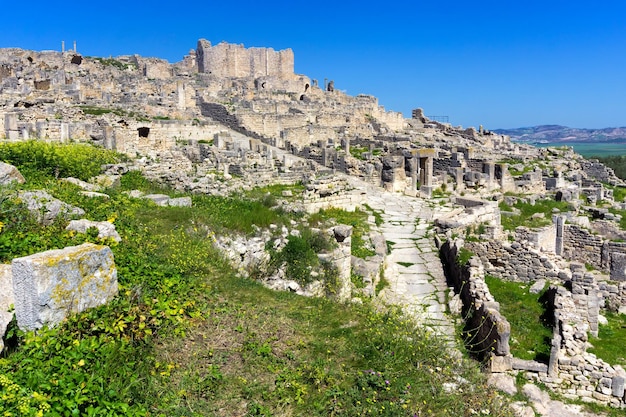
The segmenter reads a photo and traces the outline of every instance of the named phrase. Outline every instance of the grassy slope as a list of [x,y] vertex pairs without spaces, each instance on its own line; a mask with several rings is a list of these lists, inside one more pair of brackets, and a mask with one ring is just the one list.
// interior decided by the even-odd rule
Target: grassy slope
[[[250,221],[262,227],[290,221],[289,217],[249,200],[194,196],[194,208],[159,207],[141,200],[132,199],[117,190],[110,190],[111,200],[80,197],[76,188],[47,179],[46,184],[56,196],[86,209],[88,219],[114,221],[124,242],[113,246],[121,292],[112,303],[74,316],[55,328],[27,334],[11,330],[11,342],[18,342],[0,361],[0,411],[20,415],[142,415],[184,416],[379,415],[397,416],[430,415],[471,415],[474,409],[488,411],[493,415],[509,415],[473,363],[452,359],[438,341],[393,311],[381,311],[366,301],[363,305],[340,305],[324,299],[313,299],[269,291],[254,281],[240,277],[211,246],[213,233],[250,233]],[[5,261],[22,254],[98,239],[63,231],[63,221],[42,231],[26,219],[16,205],[10,213],[2,210],[1,253]],[[156,190],[134,173],[123,180],[123,189],[139,188]],[[20,238],[37,244],[12,246]]]

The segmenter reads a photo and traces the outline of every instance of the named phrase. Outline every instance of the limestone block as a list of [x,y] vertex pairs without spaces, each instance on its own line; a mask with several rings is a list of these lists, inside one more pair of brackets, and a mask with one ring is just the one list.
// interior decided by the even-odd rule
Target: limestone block
[[79,246],[68,247],[58,250],[52,250],[12,260],[13,288],[15,296],[15,312],[19,328],[25,330],[34,330],[46,325],[53,326],[62,321],[68,314],[80,312],[106,303],[118,293],[117,275],[112,252],[109,247],[86,243]]
[[623,398],[624,397],[625,389],[625,383],[626,379],[622,376],[614,376],[612,379],[612,395],[619,398]]
[[170,198],[169,196],[162,194],[147,194],[149,195],[144,195],[142,198],[148,199],[153,201],[156,204],[160,206],[167,206],[169,202]]
[[98,185],[89,183],[73,177],[66,177],[68,178],[64,178],[61,180],[75,185],[76,185],[82,189],[88,191],[100,191],[102,187]]
[[102,193],[98,192],[88,191],[83,191],[79,193],[90,198],[97,198],[110,199],[110,196],[107,194]]
[[90,227],[94,227],[98,229],[98,238],[105,239],[110,238],[117,242],[121,242],[121,238],[115,229],[115,225],[111,223],[106,221],[100,222],[92,221],[85,219],[78,220],[71,220],[65,230],[71,230],[76,231],[80,233],[85,233]]
[[68,217],[72,215],[76,215],[80,216],[85,214],[83,209],[65,203],[53,197],[45,191],[38,190],[36,191],[25,191],[19,192],[18,196],[26,205],[28,210],[37,218],[39,222],[45,225],[51,224],[59,217]]
[[180,197],[178,198],[172,198],[168,200],[168,205],[170,206],[185,207],[192,207],[192,201],[191,197]]
[[502,356],[490,355],[490,372],[495,373],[506,372],[512,370],[512,356]]
[[14,297],[12,279],[12,270],[11,265],[5,264],[1,264],[0,267],[0,352],[4,349],[3,338],[6,332],[7,328],[13,317],[13,312],[11,311],[14,304]]
[[119,187],[120,185],[120,181],[121,175],[103,174],[90,179],[90,183],[97,184],[95,185],[102,188]]
[[24,178],[15,166],[2,162],[0,162],[0,185],[5,185],[14,182],[20,183],[20,184],[25,182]]

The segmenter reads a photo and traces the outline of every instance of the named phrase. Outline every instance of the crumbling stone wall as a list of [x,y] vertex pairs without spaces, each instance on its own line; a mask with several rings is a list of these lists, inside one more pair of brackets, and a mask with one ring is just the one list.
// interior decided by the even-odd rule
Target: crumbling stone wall
[[599,235],[596,235],[584,228],[576,225],[566,224],[564,229],[563,250],[563,255],[566,259],[570,259],[590,265],[599,270],[610,272],[611,279],[615,281],[626,281],[626,243],[610,241]]
[[591,265],[595,268],[602,270],[605,269],[603,263],[603,251],[604,239],[600,236],[594,235],[587,230],[576,225],[566,224],[564,229],[563,250],[563,256],[567,259],[574,259],[580,262]]
[[487,274],[499,277],[507,281],[532,282],[544,278],[556,278],[565,279],[569,278],[568,271],[559,268],[554,257],[516,242],[509,243],[495,240],[478,242],[466,242],[466,248],[477,255],[483,264]]
[[548,375],[537,375],[538,379],[551,388],[563,394],[566,398],[588,402],[594,402],[621,408],[626,406],[625,389],[626,373],[622,367],[610,365],[587,351],[588,341],[588,332],[593,333],[594,324],[593,320],[597,318],[597,304],[600,299],[598,287],[593,281],[593,277],[580,271],[574,271],[571,282],[573,290],[569,291],[564,287],[555,288],[554,306],[555,324],[552,356],[554,360]]
[[510,324],[499,312],[499,305],[490,293],[484,279],[484,270],[482,264],[478,258],[472,257],[467,264],[459,264],[459,253],[464,243],[459,240],[452,241],[448,240],[440,248],[440,253],[448,283],[454,287],[455,292],[461,299],[463,306],[462,312],[467,324],[466,328],[473,332],[469,339],[472,345],[471,350],[486,355],[492,353],[497,356],[510,356],[509,346]]
[[294,55],[291,49],[276,51],[271,48],[246,48],[242,45],[231,44],[223,42],[213,46],[206,39],[200,39],[197,46],[196,55],[198,71],[220,77],[250,77],[273,76],[288,78],[294,76]]

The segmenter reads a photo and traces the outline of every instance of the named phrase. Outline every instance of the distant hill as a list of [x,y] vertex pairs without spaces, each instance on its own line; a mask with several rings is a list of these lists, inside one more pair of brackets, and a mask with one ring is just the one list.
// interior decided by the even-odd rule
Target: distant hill
[[511,129],[498,129],[493,132],[510,136],[512,140],[533,143],[548,143],[571,142],[599,142],[626,143],[626,127],[595,129],[580,129],[557,125],[540,125],[542,126],[527,127]]

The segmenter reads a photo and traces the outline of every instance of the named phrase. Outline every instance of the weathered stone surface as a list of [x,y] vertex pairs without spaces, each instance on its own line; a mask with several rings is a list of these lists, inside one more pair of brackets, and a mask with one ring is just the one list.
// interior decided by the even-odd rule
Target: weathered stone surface
[[0,162],[0,185],[6,185],[15,182],[20,183],[20,184],[25,182],[24,178],[15,166],[2,162]]
[[62,217],[66,218],[72,216],[80,216],[85,214],[83,209],[65,203],[55,198],[45,191],[39,190],[37,191],[22,191],[18,193],[19,198],[26,204],[28,210],[37,218],[39,222],[45,225],[51,225],[57,218]]
[[192,207],[192,201],[191,197],[181,197],[177,198],[171,198],[167,201],[169,206],[184,207]]
[[342,242],[346,239],[351,236],[352,232],[352,227],[347,225],[338,225],[333,228],[333,230],[334,236],[337,242],[341,243]]
[[534,361],[518,359],[517,357],[512,360],[512,365],[513,369],[530,371],[543,373],[547,373],[548,369],[548,365],[546,364]]
[[85,233],[90,227],[94,227],[98,229],[98,237],[102,239],[110,238],[117,242],[121,242],[121,238],[117,232],[114,224],[107,222],[108,221],[100,222],[92,221],[84,219],[78,220],[71,220],[66,229],[76,231],[80,233]]
[[506,372],[512,370],[512,356],[500,356],[492,355],[489,362],[490,364],[490,371],[493,373],[497,373]]
[[625,388],[625,380],[626,380],[624,376],[614,376],[612,379],[612,395],[621,399],[624,398]]
[[156,204],[160,206],[166,206],[169,204],[170,198],[169,196],[162,194],[148,194],[141,197],[143,198],[151,200]]
[[13,318],[14,314],[11,310],[14,305],[14,296],[12,280],[12,270],[11,265],[5,264],[0,264],[0,351],[1,353],[4,347],[3,338],[6,332],[7,327]]
[[88,191],[100,191],[102,187],[98,185],[89,183],[73,177],[68,177],[61,180],[76,185],[82,189]]
[[514,376],[501,373],[493,373],[488,378],[488,384],[503,392],[504,392],[510,395],[514,395],[517,394],[517,389],[515,380]]
[[13,288],[15,296],[15,312],[19,328],[26,330],[34,330],[46,325],[54,326],[62,321],[68,314],[77,312],[106,303],[118,293],[117,275],[112,252],[109,247],[86,243],[82,245],[44,252],[12,260]]

